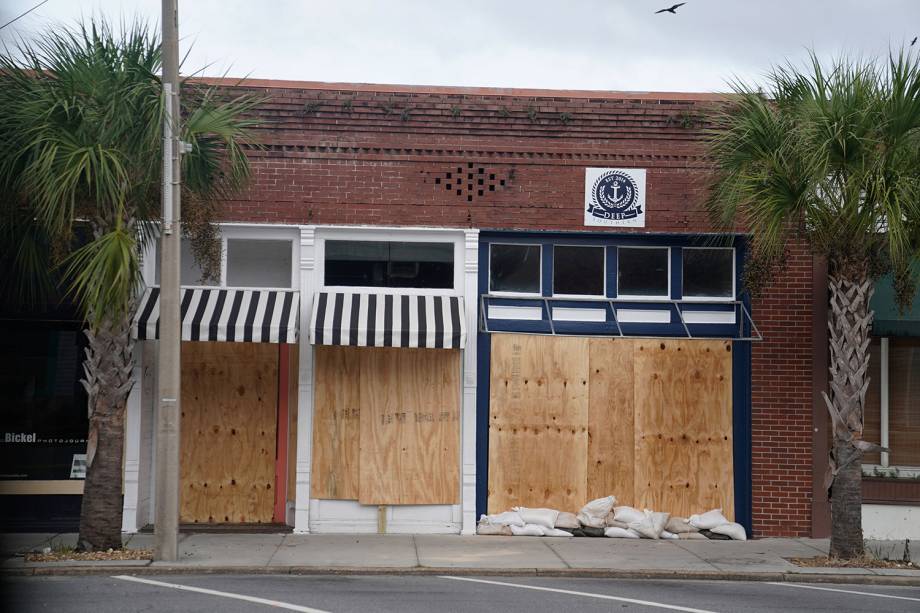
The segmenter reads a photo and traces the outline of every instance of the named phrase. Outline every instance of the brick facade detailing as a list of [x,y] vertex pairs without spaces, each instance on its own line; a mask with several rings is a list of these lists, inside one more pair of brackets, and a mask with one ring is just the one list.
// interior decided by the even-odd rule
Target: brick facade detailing
[[[257,133],[258,148],[250,149],[254,175],[247,191],[225,205],[226,220],[245,222],[470,227],[486,229],[545,229],[569,231],[604,231],[583,226],[584,167],[591,165],[647,168],[647,227],[637,232],[699,233],[712,230],[701,204],[706,192],[707,168],[701,141],[704,116],[717,97],[701,94],[648,94],[402,87],[274,82],[251,82],[231,89],[268,97],[257,112],[266,127]],[[755,536],[808,535],[811,521],[811,259],[804,249],[796,248],[788,269],[764,300],[755,305],[755,319],[767,339],[753,350],[753,512]]]

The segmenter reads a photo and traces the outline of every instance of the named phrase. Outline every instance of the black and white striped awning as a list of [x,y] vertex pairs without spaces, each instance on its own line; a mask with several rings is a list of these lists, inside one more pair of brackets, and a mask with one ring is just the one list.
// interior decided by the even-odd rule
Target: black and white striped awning
[[[272,290],[217,288],[183,288],[181,301],[182,341],[208,341],[296,343],[299,317],[299,293],[295,290]],[[141,300],[133,322],[132,333],[139,341],[159,338],[160,287],[148,287]]]
[[310,328],[310,340],[312,344],[384,347],[464,348],[466,340],[466,325],[462,298],[454,296],[375,294],[364,293],[320,292],[315,297]]

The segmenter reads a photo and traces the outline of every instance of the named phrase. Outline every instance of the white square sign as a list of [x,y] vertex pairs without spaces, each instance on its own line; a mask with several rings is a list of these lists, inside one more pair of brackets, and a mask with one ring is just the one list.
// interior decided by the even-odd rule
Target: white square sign
[[646,170],[630,168],[586,168],[585,177],[585,194],[584,225],[591,226],[645,227]]

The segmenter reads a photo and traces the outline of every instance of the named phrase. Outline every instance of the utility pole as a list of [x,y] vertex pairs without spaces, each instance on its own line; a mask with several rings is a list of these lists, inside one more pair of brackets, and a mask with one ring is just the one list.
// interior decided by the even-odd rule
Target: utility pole
[[180,411],[180,343],[181,339],[180,302],[180,211],[180,158],[182,151],[179,128],[180,122],[178,52],[178,21],[177,0],[162,0],[162,74],[164,114],[161,257],[160,311],[159,322],[158,392],[156,436],[155,515],[155,559],[161,561],[176,561],[178,557]]

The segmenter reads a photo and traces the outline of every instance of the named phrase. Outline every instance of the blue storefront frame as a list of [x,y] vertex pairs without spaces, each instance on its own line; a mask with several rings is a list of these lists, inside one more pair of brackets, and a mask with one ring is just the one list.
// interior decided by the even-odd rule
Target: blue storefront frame
[[[480,231],[478,291],[480,296],[489,295],[489,256],[491,244],[538,244],[542,247],[541,270],[541,297],[552,298],[553,245],[606,246],[605,252],[606,298],[616,299],[617,250],[608,247],[670,247],[670,298],[676,300],[683,298],[682,277],[682,249],[690,247],[734,247],[736,298],[750,314],[750,299],[746,292],[741,292],[741,278],[747,243],[743,235],[636,234],[542,231]],[[734,482],[735,518],[751,535],[752,525],[751,426],[751,340],[732,340],[733,478]],[[477,410],[476,453],[477,470],[476,501],[477,516],[505,509],[488,509],[490,368],[491,362],[491,334],[477,328],[477,381],[476,404]],[[682,328],[677,329],[671,324],[639,324],[628,331],[628,337],[665,336],[681,338]],[[588,336],[594,335],[612,336],[609,324],[582,325],[564,333]],[[507,322],[505,332],[546,333],[538,321]],[[741,318],[739,338],[748,339],[752,336],[752,321]],[[502,300],[514,301],[514,296],[510,296]],[[552,299],[562,304],[564,299]]]

